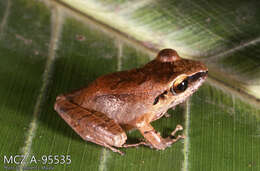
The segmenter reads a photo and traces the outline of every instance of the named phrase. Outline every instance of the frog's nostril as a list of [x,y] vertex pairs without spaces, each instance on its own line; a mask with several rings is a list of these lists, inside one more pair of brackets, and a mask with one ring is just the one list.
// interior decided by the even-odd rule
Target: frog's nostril
[[179,60],[180,58],[178,54],[175,50],[171,49],[164,49],[160,51],[157,56],[157,60],[159,60],[161,62],[173,62]]

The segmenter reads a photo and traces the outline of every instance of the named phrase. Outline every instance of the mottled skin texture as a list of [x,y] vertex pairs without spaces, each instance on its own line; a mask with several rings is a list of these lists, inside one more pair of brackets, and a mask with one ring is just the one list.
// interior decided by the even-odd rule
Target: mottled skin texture
[[[207,68],[200,62],[191,60],[183,59],[178,56],[177,52],[171,49],[165,49],[160,51],[155,59],[151,61],[141,68],[134,69],[126,71],[117,72],[102,76],[98,78],[87,87],[69,94],[58,96],[55,105],[55,109],[68,124],[84,139],[102,145],[122,154],[122,152],[113,147],[127,147],[136,146],[141,144],[148,145],[157,149],[164,149],[184,136],[179,136],[175,139],[167,138],[162,138],[153,128],[150,124],[150,122],[160,118],[171,108],[184,101],[203,83],[207,75]],[[136,128],[145,136],[146,141],[131,145],[125,144],[127,138],[125,133],[122,128],[127,129]],[[177,86],[185,80],[187,80],[187,86],[184,91],[178,91]],[[182,129],[180,125],[172,133]],[[176,91],[170,91],[174,87]]]

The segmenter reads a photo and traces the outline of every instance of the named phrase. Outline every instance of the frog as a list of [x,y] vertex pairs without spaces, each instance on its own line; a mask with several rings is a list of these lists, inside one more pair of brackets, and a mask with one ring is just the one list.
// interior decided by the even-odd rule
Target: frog
[[[156,120],[167,114],[168,109],[173,108],[179,104],[184,103],[203,83],[206,79],[208,74],[208,68],[200,61],[182,58],[178,54],[174,49],[167,48],[159,51],[155,58],[143,66],[138,68],[106,74],[99,77],[87,86],[74,91],[70,93],[62,94],[57,97],[54,105],[54,109],[77,134],[84,140],[98,144],[122,155],[125,154],[119,148],[137,147],[141,145],[147,146],[159,150],[163,150],[170,146],[179,140],[185,138],[185,135],[181,135],[175,136],[176,132],[183,130],[182,126],[178,124],[168,137],[163,138],[158,131],[156,131],[150,123]],[[134,129],[139,131],[143,135],[144,139],[137,143],[133,144],[126,143],[127,137],[126,132]]]

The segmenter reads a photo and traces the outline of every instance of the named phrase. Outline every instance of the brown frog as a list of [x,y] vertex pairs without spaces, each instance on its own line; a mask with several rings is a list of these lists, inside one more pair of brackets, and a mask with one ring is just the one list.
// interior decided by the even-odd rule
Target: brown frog
[[[158,54],[156,58],[140,68],[124,71],[117,72],[102,76],[98,78],[88,86],[72,93],[58,96],[55,103],[55,109],[59,114],[74,130],[78,134],[84,139],[108,148],[123,155],[124,153],[114,147],[130,147],[142,145],[147,145],[156,149],[162,150],[185,136],[180,135],[175,138],[171,138],[177,131],[182,130],[182,126],[178,125],[168,138],[162,138],[158,132],[151,126],[150,122],[158,119],[166,114],[167,110],[183,102],[198,89],[206,79],[208,70],[204,64],[198,61],[189,60],[180,58],[176,51],[172,49],[163,49]],[[138,129],[144,137],[146,141],[142,141],[136,144],[126,144],[127,137],[125,130]]]

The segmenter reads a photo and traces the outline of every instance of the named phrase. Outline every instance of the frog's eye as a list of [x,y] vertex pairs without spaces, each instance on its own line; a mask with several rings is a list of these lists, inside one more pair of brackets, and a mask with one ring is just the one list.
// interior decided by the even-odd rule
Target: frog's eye
[[184,78],[186,79],[180,79],[175,81],[173,85],[170,89],[170,91],[174,94],[180,93],[185,91],[187,89],[188,85],[188,78]]

